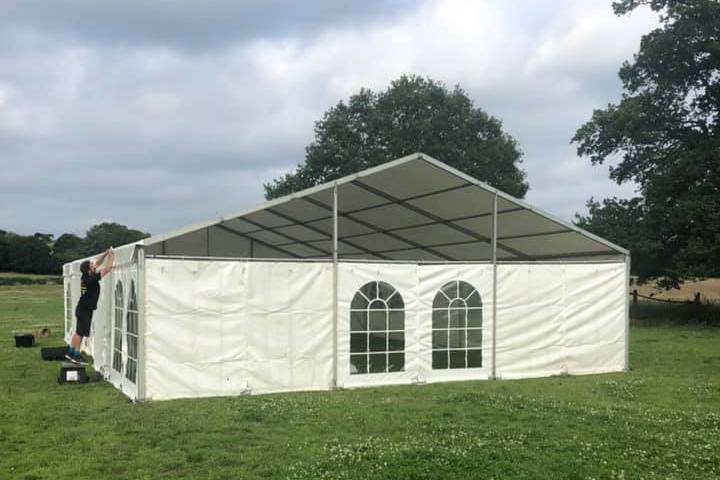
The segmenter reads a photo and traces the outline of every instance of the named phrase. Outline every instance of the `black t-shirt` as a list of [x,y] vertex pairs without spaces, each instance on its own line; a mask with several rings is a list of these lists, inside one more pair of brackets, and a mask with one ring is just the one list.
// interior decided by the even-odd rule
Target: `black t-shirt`
[[97,304],[100,292],[100,286],[99,282],[102,276],[98,273],[88,273],[81,276],[81,296],[78,305],[81,308],[90,310],[94,310],[97,308]]

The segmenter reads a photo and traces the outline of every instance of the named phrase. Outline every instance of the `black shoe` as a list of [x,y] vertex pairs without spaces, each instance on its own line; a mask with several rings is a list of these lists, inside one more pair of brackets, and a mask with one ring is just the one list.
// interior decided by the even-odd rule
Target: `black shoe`
[[78,365],[85,366],[89,364],[83,360],[81,356],[75,356],[70,354],[66,354],[65,357],[67,359],[71,362]]

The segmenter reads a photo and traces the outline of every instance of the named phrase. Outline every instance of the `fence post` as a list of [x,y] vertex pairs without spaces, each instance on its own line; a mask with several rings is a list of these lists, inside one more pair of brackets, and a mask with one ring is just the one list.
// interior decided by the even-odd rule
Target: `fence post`
[[637,289],[634,289],[632,293],[633,299],[633,304],[636,305],[638,301],[638,293]]

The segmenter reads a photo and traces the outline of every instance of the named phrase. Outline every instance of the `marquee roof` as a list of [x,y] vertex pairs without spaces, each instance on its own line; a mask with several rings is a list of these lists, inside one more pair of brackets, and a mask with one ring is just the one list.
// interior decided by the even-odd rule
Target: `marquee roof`
[[[340,259],[443,261],[479,261],[492,259],[493,201],[497,194],[497,259],[504,260],[586,259],[629,255],[628,251],[490,186],[422,153],[418,153],[268,202],[260,206],[196,224],[165,235],[154,236],[141,242],[149,254],[198,256],[239,256],[310,259],[332,258],[333,242],[333,189],[337,185],[338,205],[338,250]],[[241,250],[229,248],[234,239],[245,246]]]

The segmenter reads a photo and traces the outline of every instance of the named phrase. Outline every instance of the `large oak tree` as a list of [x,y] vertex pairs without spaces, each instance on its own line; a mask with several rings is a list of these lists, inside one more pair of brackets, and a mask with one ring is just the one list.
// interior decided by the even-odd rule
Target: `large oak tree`
[[660,26],[642,37],[640,49],[631,62],[624,62],[619,72],[624,91],[620,102],[594,111],[591,120],[578,129],[573,139],[578,145],[578,154],[588,156],[594,165],[618,159],[610,169],[610,177],[619,183],[632,182],[638,185],[639,197],[628,200],[608,199],[602,203],[590,201],[590,215],[578,218],[581,225],[630,248],[636,260],[634,270],[644,276],[664,276],[674,283],[687,276],[720,276],[720,3],[716,0],[623,0],[612,3],[616,14],[625,15],[645,4],[660,15]]

